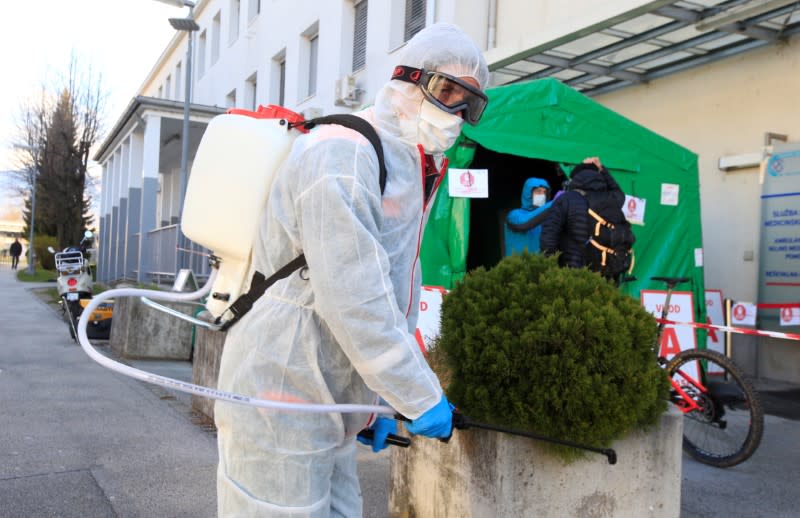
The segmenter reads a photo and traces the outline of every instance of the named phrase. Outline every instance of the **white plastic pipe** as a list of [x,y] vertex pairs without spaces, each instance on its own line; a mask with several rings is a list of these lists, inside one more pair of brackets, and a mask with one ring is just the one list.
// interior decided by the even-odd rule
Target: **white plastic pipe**
[[265,399],[257,399],[241,394],[222,391],[146,372],[123,364],[113,360],[96,351],[89,341],[86,329],[91,313],[105,300],[116,297],[147,297],[151,299],[181,302],[198,300],[209,293],[217,274],[217,270],[213,269],[207,282],[200,290],[190,293],[181,293],[131,288],[111,289],[95,296],[83,311],[78,323],[77,332],[79,343],[86,354],[100,365],[135,379],[203,397],[256,407],[284,411],[294,411],[312,413],[371,413],[393,415],[397,412],[389,406],[379,405],[294,403]]

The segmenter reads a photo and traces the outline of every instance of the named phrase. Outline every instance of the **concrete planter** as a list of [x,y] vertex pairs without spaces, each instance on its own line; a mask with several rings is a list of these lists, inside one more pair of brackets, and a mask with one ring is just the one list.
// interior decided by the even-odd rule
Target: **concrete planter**
[[683,417],[679,411],[670,406],[656,427],[647,432],[635,432],[611,445],[619,455],[617,465],[609,465],[605,456],[593,454],[568,465],[544,451],[539,443],[526,438],[473,429],[455,432],[449,443],[420,438],[413,439],[410,449],[392,448],[391,489],[388,516],[395,518],[424,517],[428,518],[465,517],[481,518],[590,516],[595,517],[635,516],[678,517],[680,513]]
[[[120,297],[114,301],[113,321],[109,342],[113,353],[125,358],[144,359],[190,360],[192,353],[192,324],[147,306],[137,297]],[[159,301],[158,303],[184,313],[191,314],[192,306]]]
[[[195,348],[192,370],[192,383],[211,388],[217,388],[217,382],[223,346],[227,333],[207,329],[199,326],[196,331]],[[191,402],[192,409],[204,415],[213,421],[214,417],[214,406],[215,400],[203,397],[192,395]]]

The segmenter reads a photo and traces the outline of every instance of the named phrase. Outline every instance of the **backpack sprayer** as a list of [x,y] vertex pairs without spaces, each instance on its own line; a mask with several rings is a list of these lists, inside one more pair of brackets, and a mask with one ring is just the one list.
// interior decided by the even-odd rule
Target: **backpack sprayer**
[[[266,202],[275,173],[288,154],[296,137],[317,123],[332,123],[345,125],[360,132],[374,144],[381,164],[381,189],[385,182],[382,151],[365,128],[351,126],[353,115],[344,121],[336,116],[304,122],[301,116],[283,108],[271,105],[254,112],[234,110],[214,118],[208,125],[196,154],[188,184],[181,225],[183,233],[193,241],[215,251],[210,258],[212,269],[206,284],[195,292],[181,293],[133,288],[111,289],[95,296],[83,312],[77,326],[78,342],[87,355],[102,366],[138,380],[202,397],[267,409],[315,413],[370,413],[393,416],[396,420],[410,421],[387,405],[296,403],[274,400],[253,398],[246,395],[218,390],[150,373],[118,362],[97,352],[89,341],[87,333],[88,316],[106,300],[117,297],[138,297],[152,301],[193,302],[208,296],[205,307],[217,320],[213,323],[191,317],[152,302],[148,304],[197,325],[215,330],[227,327],[223,318],[236,319],[242,314],[230,312],[232,301],[237,301],[244,290],[250,268],[251,252],[259,216]],[[455,429],[480,428],[518,435],[586,450],[607,455],[610,464],[616,464],[615,450],[596,448],[562,440],[471,421],[460,413],[454,411],[453,424]],[[209,208],[219,205],[219,200],[237,200],[211,218],[207,217]],[[411,443],[405,437],[390,435],[386,443],[406,447]],[[232,168],[226,159],[231,156],[248,157]],[[301,256],[282,268],[287,276]],[[361,431],[362,437],[371,438],[372,430]]]

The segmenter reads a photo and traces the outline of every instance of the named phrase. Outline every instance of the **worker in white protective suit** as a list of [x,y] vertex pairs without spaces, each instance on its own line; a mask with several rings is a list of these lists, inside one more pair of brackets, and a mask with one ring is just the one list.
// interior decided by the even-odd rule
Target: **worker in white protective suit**
[[[442,153],[454,144],[464,120],[475,125],[488,101],[482,90],[488,82],[488,69],[480,50],[458,27],[438,23],[419,32],[407,45],[390,81],[378,92],[374,106],[356,113],[374,126],[382,142],[387,172],[385,191],[381,196],[378,158],[371,143],[358,132],[336,125],[323,125],[298,138],[276,176],[253,249],[253,268],[267,276],[304,252],[308,267],[274,283],[226,336],[217,388],[260,398],[294,402],[372,404],[382,399],[411,421],[406,428],[416,435],[448,438],[452,430],[452,410],[435,375],[429,368],[415,339],[421,277],[418,254],[428,211],[447,164]],[[361,414],[282,412],[217,401],[215,411],[219,445],[218,506],[219,516],[361,516],[362,505],[355,461],[356,434],[367,426],[374,430],[373,450],[383,449],[386,434],[395,431],[395,420]]]

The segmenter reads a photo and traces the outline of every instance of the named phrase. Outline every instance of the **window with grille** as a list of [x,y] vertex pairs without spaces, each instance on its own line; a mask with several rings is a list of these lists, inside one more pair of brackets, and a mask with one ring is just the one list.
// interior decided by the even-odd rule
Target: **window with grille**
[[410,40],[414,35],[425,27],[426,15],[426,0],[406,0],[405,10],[404,41]]
[[354,27],[353,56],[352,71],[355,72],[365,67],[366,51],[367,23],[368,0],[362,0],[354,5]]

